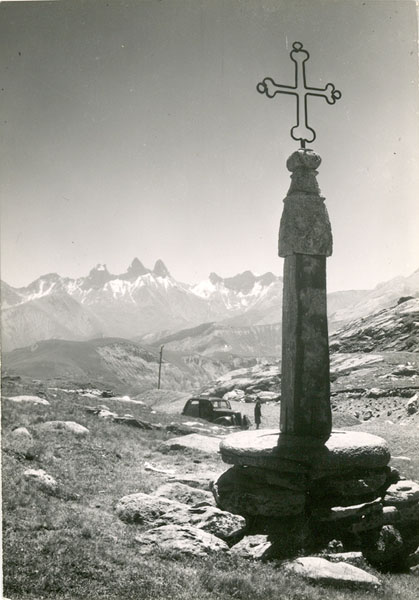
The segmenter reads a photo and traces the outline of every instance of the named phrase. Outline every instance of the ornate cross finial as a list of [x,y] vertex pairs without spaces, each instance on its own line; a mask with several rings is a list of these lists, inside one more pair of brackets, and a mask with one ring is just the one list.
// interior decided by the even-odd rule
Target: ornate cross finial
[[268,77],[264,78],[262,82],[258,83],[257,88],[259,93],[265,94],[271,99],[278,93],[294,94],[297,98],[297,124],[291,130],[291,137],[297,141],[299,140],[302,148],[305,148],[305,142],[309,143],[314,141],[316,137],[315,130],[308,126],[307,105],[307,98],[309,95],[316,96],[321,96],[325,98],[329,104],[334,104],[337,100],[341,98],[341,92],[335,89],[334,84],[329,83],[323,88],[308,87],[306,84],[305,63],[309,58],[309,53],[303,49],[303,45],[299,42],[294,42],[290,56],[295,64],[295,86],[280,85],[275,83],[272,78]]

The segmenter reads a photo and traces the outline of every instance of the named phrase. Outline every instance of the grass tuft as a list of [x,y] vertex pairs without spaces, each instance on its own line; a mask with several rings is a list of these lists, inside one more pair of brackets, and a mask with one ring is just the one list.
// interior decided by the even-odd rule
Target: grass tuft
[[[140,556],[135,538],[145,527],[138,525],[126,525],[115,516],[114,506],[121,497],[134,492],[152,492],[168,479],[165,475],[144,469],[146,461],[166,469],[175,469],[178,474],[191,473],[198,475],[204,470],[223,471],[226,467],[218,456],[199,456],[189,453],[160,453],[159,444],[170,436],[164,431],[145,431],[101,420],[83,410],[83,399],[54,391],[55,396],[43,389],[52,406],[27,406],[5,402],[3,406],[3,510],[4,594],[12,600],[146,600],[229,600],[233,598],[244,600],[331,600],[392,599],[417,600],[417,579],[408,575],[378,575],[384,581],[383,590],[373,592],[338,590],[312,585],[296,577],[286,577],[274,563],[251,562],[224,554],[206,558],[186,557],[179,553],[154,552]],[[409,456],[408,477],[419,479],[419,462],[417,458],[418,432],[413,433],[402,427],[385,428],[381,425],[369,425],[367,430],[387,438],[394,453]],[[91,433],[83,439],[65,432],[40,432],[36,425],[47,420],[72,420],[87,426]],[[51,496],[22,477],[27,468],[43,469],[58,481],[58,492]],[[9,434],[16,425],[26,426],[33,436],[29,454],[17,447]],[[129,410],[139,419],[165,423],[182,417],[153,414],[146,408],[131,404]],[[106,398],[106,404],[121,414],[127,411],[126,407]],[[38,391],[28,388],[26,394]]]

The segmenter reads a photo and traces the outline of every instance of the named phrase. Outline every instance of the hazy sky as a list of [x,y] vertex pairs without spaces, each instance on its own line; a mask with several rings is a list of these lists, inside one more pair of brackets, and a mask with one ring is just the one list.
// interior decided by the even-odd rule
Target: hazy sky
[[284,84],[293,84],[293,64],[288,55],[296,39],[312,54],[307,66],[308,85],[322,87],[331,80],[342,93],[342,99],[332,107],[320,98],[309,98],[309,123],[318,133],[311,147],[323,157],[318,179],[326,200],[334,235],[334,255],[328,261],[329,290],[369,287],[399,274],[407,275],[419,267],[417,22],[415,4],[412,0],[108,0],[0,3],[0,89],[2,236],[2,278],[13,286],[25,285],[43,273],[54,272],[73,277],[86,274],[97,262],[106,263],[111,272],[123,272],[135,255],[149,267],[160,257],[178,280],[192,282],[204,279],[212,270],[226,277],[244,270],[282,272],[282,260],[277,257],[277,236],[283,201],[290,183],[285,161],[298,146],[288,134],[295,121],[295,99],[281,94],[270,101],[256,92],[256,84],[267,75]]

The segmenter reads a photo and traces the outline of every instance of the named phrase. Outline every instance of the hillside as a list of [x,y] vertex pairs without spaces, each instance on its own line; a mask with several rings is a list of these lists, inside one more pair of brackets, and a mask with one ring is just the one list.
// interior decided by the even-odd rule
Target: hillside
[[57,338],[69,340],[75,340],[102,335],[102,326],[96,316],[69,295],[63,292],[58,295],[48,295],[31,299],[24,303],[3,308],[1,316],[3,351],[13,348],[17,348],[31,345],[43,339]]
[[362,352],[381,351],[385,350],[419,352],[419,298],[401,297],[394,306],[377,311],[366,317],[352,321],[332,335],[330,345],[332,351],[347,352]]
[[156,347],[164,344],[167,349],[183,352],[192,352],[207,356],[218,356],[227,353],[245,357],[274,357],[281,354],[281,325],[277,324],[243,327],[213,323],[206,323],[193,328],[179,331],[173,334],[156,339],[153,343]]
[[385,282],[378,284],[375,288],[364,293],[356,302],[349,304],[345,307],[341,307],[332,312],[331,317],[333,322],[338,326],[355,320],[377,312],[385,308],[389,308],[397,303],[400,298],[410,296],[419,298],[419,268],[407,277],[397,277]]
[[[157,349],[119,338],[101,338],[83,342],[52,340],[40,342],[30,347],[17,349],[3,356],[3,372],[7,374],[59,382],[74,386],[87,385],[97,385],[119,389],[121,393],[132,393],[157,387],[159,360],[159,353]],[[187,390],[196,388],[237,366],[246,362],[234,357],[225,356],[223,362],[207,357],[166,351],[162,366],[161,387],[165,389],[178,390]]]
[[[332,404],[335,413],[344,414],[362,420],[419,421],[419,404],[414,400],[419,392],[419,298],[402,299],[394,305],[352,322],[330,336],[330,368]],[[254,402],[257,395],[265,402],[277,402],[280,398],[280,361],[267,360],[258,364],[234,370],[203,386],[202,391],[222,397],[226,395],[232,400]],[[408,409],[409,401],[412,406]]]

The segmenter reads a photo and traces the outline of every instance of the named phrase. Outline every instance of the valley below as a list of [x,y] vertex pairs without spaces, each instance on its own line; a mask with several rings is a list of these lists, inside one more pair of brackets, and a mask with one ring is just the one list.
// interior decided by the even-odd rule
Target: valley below
[[[235,538],[213,542],[221,552],[184,549],[185,535],[190,535],[190,518],[197,522],[196,512],[212,514],[216,509],[210,483],[227,469],[218,450],[220,441],[237,429],[182,415],[186,401],[194,395],[210,396],[229,401],[232,409],[248,417],[254,430],[254,408],[257,397],[262,401],[262,429],[278,429],[281,403],[281,324],[270,317],[278,312],[278,281],[273,275],[258,279],[251,275],[223,280],[214,276],[198,290],[201,298],[211,296],[210,317],[223,299],[223,318],[167,327],[160,320],[158,329],[143,333],[131,328],[132,337],[90,336],[86,339],[64,339],[64,329],[58,337],[37,337],[46,320],[36,318],[36,329],[30,327],[33,302],[63,307],[57,294],[23,301],[9,293],[9,300],[28,321],[8,321],[6,332],[31,332],[28,338],[17,333],[15,339],[31,341],[2,354],[2,408],[4,596],[11,600],[48,600],[157,598],[178,600],[213,599],[273,600],[277,598],[321,600],[326,596],[337,600],[372,598],[389,600],[401,595],[407,600],[416,598],[416,562],[406,572],[381,574],[363,558],[358,565],[380,585],[369,590],[336,588],[287,575],[280,561],[261,563],[234,553]],[[419,296],[400,279],[390,287],[333,296],[329,304],[338,318],[331,318],[330,351],[331,404],[334,430],[362,431],[385,437],[392,453],[391,466],[408,479],[419,480]],[[144,276],[155,285],[169,286],[168,272],[160,265],[133,280],[138,285]],[[96,284],[96,295],[114,280],[101,270],[78,284],[78,289]],[[163,545],[146,545],[151,530],[169,531],[174,526],[169,550]],[[129,517],[131,497],[146,502],[139,517]],[[66,295],[66,305],[71,314],[74,303]],[[162,355],[160,390],[158,388],[160,351]],[[248,308],[250,294],[259,298]],[[44,289],[38,281],[34,294]],[[259,304],[266,294],[265,308]]]

